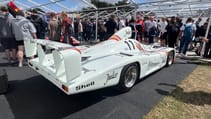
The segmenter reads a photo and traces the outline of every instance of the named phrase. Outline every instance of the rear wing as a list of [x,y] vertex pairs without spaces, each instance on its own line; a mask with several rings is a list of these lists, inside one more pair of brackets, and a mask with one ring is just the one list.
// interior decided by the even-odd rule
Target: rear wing
[[67,83],[72,80],[81,75],[81,55],[80,50],[79,50],[74,47],[70,45],[56,42],[47,40],[35,39],[31,40],[26,40],[24,41],[25,53],[27,57],[37,56],[29,61],[29,65],[34,69],[39,71],[38,72],[44,76],[48,79],[49,79],[49,77],[45,75],[50,74],[52,78],[60,81],[63,83]]

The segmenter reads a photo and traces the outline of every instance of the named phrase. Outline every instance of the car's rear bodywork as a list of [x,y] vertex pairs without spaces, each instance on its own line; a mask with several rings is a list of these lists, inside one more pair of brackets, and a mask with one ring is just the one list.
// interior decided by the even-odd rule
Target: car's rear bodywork
[[[165,66],[167,61],[169,52],[173,51],[173,48],[160,47],[152,45],[144,45],[135,40],[129,38],[131,34],[131,29],[128,27],[126,27],[116,33],[108,40],[95,45],[90,47],[86,46],[73,47],[69,45],[43,40],[31,40],[25,41],[26,54],[28,57],[33,56],[37,54],[37,57],[29,60],[29,66],[35,70],[62,90],[68,94],[74,94],[89,91],[111,86],[118,85],[120,78],[122,70],[126,65],[133,63],[137,63],[140,69],[139,79]],[[48,53],[46,53],[46,49],[49,49]]]

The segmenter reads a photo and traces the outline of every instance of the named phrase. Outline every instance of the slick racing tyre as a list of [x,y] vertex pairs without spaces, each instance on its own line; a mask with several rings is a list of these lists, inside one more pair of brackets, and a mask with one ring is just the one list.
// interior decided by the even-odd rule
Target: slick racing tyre
[[118,87],[118,90],[122,92],[126,92],[128,91],[135,85],[136,81],[139,77],[139,69],[140,71],[138,64],[136,63],[131,63],[133,64],[126,65],[123,69],[121,73],[120,79],[117,89]]
[[170,51],[168,54],[167,61],[166,62],[166,66],[169,66],[173,64],[174,62],[174,51]]

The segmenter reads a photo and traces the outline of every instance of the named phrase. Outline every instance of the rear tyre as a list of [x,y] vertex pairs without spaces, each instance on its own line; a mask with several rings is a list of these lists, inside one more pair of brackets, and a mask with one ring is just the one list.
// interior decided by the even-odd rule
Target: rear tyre
[[169,66],[173,64],[174,62],[174,51],[170,51],[168,54],[167,61],[166,62],[166,66]]
[[126,92],[128,91],[135,85],[136,81],[139,77],[139,68],[137,63],[131,63],[133,64],[126,65],[123,69],[121,73],[120,79],[117,89],[118,87],[118,90],[122,92]]

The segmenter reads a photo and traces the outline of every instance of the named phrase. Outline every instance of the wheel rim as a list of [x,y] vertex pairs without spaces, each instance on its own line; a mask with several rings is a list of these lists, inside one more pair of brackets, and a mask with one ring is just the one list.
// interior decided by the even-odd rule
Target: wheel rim
[[129,88],[130,88],[135,84],[137,77],[137,73],[138,75],[136,66],[131,66],[131,68],[130,66],[126,72],[125,77],[125,78],[124,82],[126,87]]
[[173,62],[174,57],[172,51],[170,54],[169,52],[168,61],[168,65],[171,65]]

